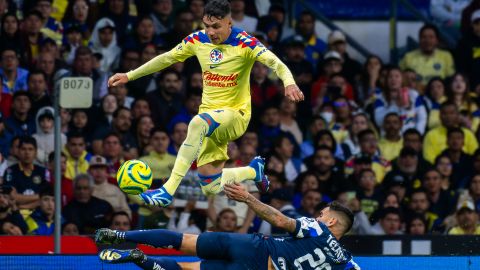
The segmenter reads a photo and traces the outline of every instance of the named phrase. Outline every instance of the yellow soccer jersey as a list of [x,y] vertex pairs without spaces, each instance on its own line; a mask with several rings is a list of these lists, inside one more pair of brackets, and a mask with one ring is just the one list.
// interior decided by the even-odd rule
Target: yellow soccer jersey
[[295,84],[292,74],[283,62],[255,38],[239,28],[233,27],[230,35],[224,43],[216,45],[211,43],[204,30],[197,31],[186,37],[183,41],[170,51],[158,56],[135,70],[127,73],[129,80],[134,80],[138,78],[161,70],[176,62],[182,62],[194,55],[198,58],[202,69],[204,86],[200,111],[212,110],[226,108],[242,110],[250,114],[251,106],[250,83],[250,72],[255,61],[259,61],[275,71],[277,75],[283,82],[284,86]]

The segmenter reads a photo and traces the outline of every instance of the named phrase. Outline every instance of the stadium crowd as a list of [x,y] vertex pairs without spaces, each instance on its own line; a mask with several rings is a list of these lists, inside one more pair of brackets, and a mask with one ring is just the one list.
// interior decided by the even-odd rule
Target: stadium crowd
[[[240,139],[228,146],[230,160],[226,166],[246,166],[256,154],[266,157],[271,188],[267,194],[259,194],[252,183],[243,184],[249,191],[290,217],[315,216],[323,204],[335,200],[343,202],[355,212],[356,220],[352,233],[381,235],[408,234],[480,234],[478,212],[480,208],[480,72],[480,1],[473,0],[462,14],[462,35],[456,48],[443,48],[436,26],[425,24],[418,33],[419,48],[405,54],[398,65],[384,63],[380,57],[372,54],[362,63],[348,55],[345,33],[333,30],[325,41],[316,36],[314,15],[305,10],[296,18],[296,26],[290,28],[285,8],[274,1],[230,0],[235,25],[256,36],[264,45],[283,58],[306,97],[304,102],[297,104],[289,102],[282,95],[283,87],[265,65],[255,62],[251,77],[253,116],[248,130]],[[111,74],[132,70],[156,56],[171,49],[190,33],[201,29],[204,0],[175,1],[171,0],[132,1],[124,0],[34,0],[14,1],[0,0],[1,33],[0,78],[0,233],[10,235],[49,235],[53,233],[53,217],[55,206],[53,194],[54,147],[52,98],[59,75],[76,77],[87,76],[93,79],[93,108],[87,109],[61,110],[62,150],[62,234],[67,235],[89,234],[102,227],[126,230],[137,228],[169,228],[180,232],[197,233],[204,231],[283,233],[267,223],[259,221],[246,205],[230,200],[222,193],[212,198],[204,198],[198,191],[194,164],[189,175],[194,185],[178,189],[184,204],[163,208],[145,206],[133,197],[127,196],[116,186],[116,171],[125,160],[140,158],[152,167],[154,178],[153,187],[159,187],[169,176],[179,147],[185,138],[189,121],[198,111],[201,102],[203,74],[196,59],[191,58],[157,74],[150,75],[121,86],[107,88],[107,79]],[[203,199],[207,207],[197,207]]]

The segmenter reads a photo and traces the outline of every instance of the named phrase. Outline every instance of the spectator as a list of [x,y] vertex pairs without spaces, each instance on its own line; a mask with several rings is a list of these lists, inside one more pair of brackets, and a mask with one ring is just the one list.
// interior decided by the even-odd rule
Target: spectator
[[138,151],[140,155],[148,154],[151,150],[150,139],[151,130],[154,128],[154,124],[152,119],[151,117],[146,115],[147,116],[143,116],[139,119],[135,129],[136,131],[135,135],[137,146],[138,144]]
[[354,165],[355,157],[363,155],[370,157],[372,161],[372,168],[375,172],[378,181],[383,181],[385,175],[391,168],[391,164],[381,156],[378,152],[378,141],[374,131],[370,129],[362,130],[358,135],[359,147],[360,149],[359,154],[350,158],[350,159],[346,161],[346,166],[345,170],[347,175],[351,174]]
[[71,114],[70,110],[62,108],[60,109],[61,123],[61,132],[65,134],[68,134],[69,123],[71,120]]
[[199,107],[201,103],[202,95],[201,89],[197,88],[191,88],[187,93],[185,100],[184,105],[182,109],[178,114],[173,117],[166,128],[171,130],[176,123],[181,122],[189,123],[194,116],[198,114],[199,110]]
[[400,178],[402,183],[409,191],[412,188],[418,187],[421,185],[420,176],[418,172],[418,154],[413,148],[405,147],[400,152],[398,159],[396,160],[395,169],[391,171],[385,176],[384,183],[387,186],[394,182],[398,182]]
[[9,154],[7,160],[7,166],[11,166],[18,163],[19,157],[20,148],[19,147],[20,143],[20,139],[24,136],[16,136],[14,137],[13,137],[10,143],[10,147]]
[[[460,115],[457,107],[454,103],[446,102],[441,105],[440,110],[440,117],[442,125],[429,131],[426,135],[424,140],[423,147],[423,151],[425,159],[429,162],[433,163],[435,159],[441,152],[447,148],[447,130],[452,128],[459,127],[459,123]],[[478,143],[473,133],[469,130],[465,128],[462,128],[465,136],[464,145],[463,151],[468,154],[473,154],[478,147]]]
[[23,41],[21,35],[20,22],[15,13],[10,11],[2,16],[1,20],[1,24],[0,36],[2,39],[2,43],[0,46],[0,51],[2,51],[6,48],[18,48],[20,54],[20,58],[22,58],[25,52],[25,48],[23,46]]
[[282,25],[280,25],[278,21],[273,17],[268,15],[266,15],[259,18],[255,35],[258,38],[262,37],[265,40],[260,40],[263,44],[276,54],[281,52],[281,46],[280,42],[281,36],[281,29]]
[[[313,65],[306,59],[305,50],[305,46],[304,42],[300,36],[295,36],[286,43],[285,48],[285,54],[284,61],[296,79],[296,81],[300,89],[310,89],[312,85],[314,73]],[[307,96],[309,95],[308,91],[303,90]]]
[[202,19],[203,19],[204,6],[207,2],[204,0],[189,0],[191,1],[187,1],[190,12],[194,15],[193,28],[194,30],[198,30],[203,29],[203,23]]
[[343,74],[347,77],[348,82],[352,84],[356,82],[362,71],[362,65],[357,61],[351,58],[347,52],[347,41],[345,35],[339,30],[334,30],[329,34],[328,39],[328,46],[329,50],[332,50],[337,52],[341,55],[344,66]]
[[450,80],[450,84],[447,90],[447,94],[448,100],[456,105],[460,112],[460,117],[461,125],[474,130],[475,131],[477,130],[478,124],[476,126],[472,125],[472,118],[474,117],[473,113],[479,109],[472,99],[471,94],[469,87],[468,79],[463,74],[457,73],[452,76]]
[[[293,196],[292,192],[289,189],[283,188],[272,191],[271,200],[270,205],[288,217],[293,218],[297,218],[301,216],[295,209],[291,203]],[[262,221],[258,232],[267,235],[272,235],[285,233],[285,232],[273,226],[269,223],[265,221]]]
[[7,222],[2,223],[0,228],[2,233],[6,235],[15,236],[22,236],[23,234],[23,233],[20,227],[16,225],[9,221],[5,221]]
[[228,232],[232,233],[237,231],[237,225],[236,227],[237,221],[237,217],[235,212],[229,208],[228,208],[221,210],[218,215],[215,226],[214,227],[214,231],[219,232]]
[[473,50],[479,46],[480,46],[480,8],[472,14],[468,24],[472,26],[472,34],[468,34],[464,35],[462,39],[458,42],[456,50],[455,61],[456,66],[458,71],[467,74],[470,79],[471,84],[471,88],[476,91],[480,83],[480,79],[475,74],[475,70],[478,70],[480,67],[480,62],[479,58],[474,55]]
[[426,190],[428,198],[430,202],[430,206],[429,211],[430,211],[438,215],[440,219],[444,220],[443,219],[454,212],[455,203],[457,196],[454,191],[450,191],[442,190],[441,185],[441,176],[439,172],[434,169],[430,169],[425,173],[422,184],[423,188]]
[[380,203],[382,199],[382,193],[381,189],[377,184],[378,182],[376,178],[375,173],[372,169],[368,168],[369,169],[364,169],[360,171],[359,176],[358,186],[359,188],[357,193],[356,191],[356,197],[359,201],[361,206],[361,210],[369,217],[380,207]]
[[245,14],[245,1],[243,0],[232,0],[231,3],[231,15],[233,22],[235,26],[240,28],[248,33],[252,33],[256,30],[258,21],[257,18],[252,17]]
[[314,217],[315,217],[315,212],[318,206],[322,201],[322,194],[317,190],[307,190],[304,194],[303,196],[300,204],[301,206],[298,210],[301,216]]
[[296,117],[297,109],[297,105],[286,98],[283,98],[280,104],[280,128],[285,132],[289,132],[294,136],[295,140],[298,145],[303,142],[303,135],[297,122]]
[[28,92],[30,95],[32,103],[32,108],[29,114],[36,115],[38,111],[42,108],[46,106],[52,106],[52,101],[50,97],[47,93],[47,86],[46,77],[44,73],[40,71],[31,71],[28,76]]
[[458,225],[452,228],[448,231],[448,235],[480,235],[480,226],[478,223],[479,218],[474,206],[472,202],[468,201],[459,203],[457,207],[456,218]]
[[74,26],[78,27],[82,36],[83,41],[87,42],[90,38],[95,14],[95,8],[89,1],[85,0],[73,0],[75,1],[70,1],[65,13],[63,24],[65,30]]
[[[195,200],[191,200],[187,202],[187,203],[184,209],[180,214],[178,218],[178,223],[177,220],[177,213],[175,210],[170,218],[169,223],[167,227],[170,230],[175,231],[181,233],[185,233],[198,235],[202,232],[199,227],[195,223],[195,219],[194,210],[196,202]],[[210,211],[210,206],[209,209]]]
[[77,236],[79,235],[79,231],[78,227],[75,223],[71,222],[65,222],[62,226],[62,235],[67,236]]
[[38,205],[39,199],[38,195],[42,188],[46,186],[49,179],[49,174],[47,169],[34,163],[37,155],[37,145],[35,139],[31,137],[21,137],[19,144],[19,163],[13,165],[8,168],[3,178],[5,184],[10,185],[14,188],[13,197],[18,204],[19,208],[24,209],[33,209]]
[[122,47],[133,49],[140,48],[148,44],[159,44],[160,40],[159,36],[155,34],[154,22],[151,17],[147,16],[141,16],[137,21],[135,27],[135,32],[133,32],[131,36],[128,37]]
[[148,102],[145,98],[134,98],[136,99],[132,102],[131,109],[132,115],[135,121],[139,119],[142,115],[147,115],[151,116],[151,112],[149,103]]
[[[0,224],[3,224],[1,230],[4,234],[8,234],[5,228],[8,227],[13,228],[15,225],[16,233],[18,235],[26,234],[28,230],[28,227],[25,221],[20,212],[17,204],[12,194],[12,186],[7,185],[3,184],[5,185],[0,186]],[[9,223],[11,224],[4,224]]]
[[88,47],[80,46],[75,52],[75,56],[73,64],[73,68],[70,76],[75,77],[82,77],[84,76],[93,78],[93,99],[96,103],[104,96],[108,93],[107,87],[107,83],[108,77],[104,72],[94,69],[93,64],[93,53]]
[[309,169],[316,173],[319,180],[319,190],[323,196],[323,201],[329,201],[334,199],[341,192],[350,188],[343,175],[343,172],[337,170],[335,166],[335,160],[333,154],[332,149],[326,146],[320,146],[316,148],[314,153],[312,165]]
[[374,103],[374,112],[376,125],[381,126],[384,120],[385,115],[391,112],[397,112],[403,121],[403,131],[409,128],[416,128],[422,135],[425,131],[428,117],[423,101],[423,98],[413,89],[404,88],[402,85],[402,74],[400,69],[393,67],[387,72],[387,84],[382,94],[378,96]]
[[[82,39],[82,33],[80,27],[77,25],[73,25],[65,29],[64,36],[65,36],[62,48],[64,61],[65,61],[68,66],[70,66],[74,63],[77,50],[79,47],[83,46]],[[93,58],[91,60],[92,64],[91,65],[95,70],[94,62]]]
[[113,117],[111,128],[101,127],[97,128],[95,132],[93,137],[92,148],[93,152],[97,154],[101,153],[101,149],[103,148],[103,141],[106,136],[110,133],[115,133],[119,135],[121,139],[121,143],[123,148],[125,157],[128,159],[130,159],[138,157],[138,150],[136,140],[134,136],[130,131],[132,124],[132,115],[129,109],[124,107],[120,107],[114,112]]
[[[239,149],[239,160],[240,166],[245,166],[249,164],[252,159],[256,156],[257,156],[257,152],[255,148],[255,147],[250,144],[245,143],[241,145]],[[275,153],[274,152],[275,155],[282,164],[283,165],[284,163],[279,154]],[[282,172],[284,171],[283,169]]]
[[22,136],[27,135],[32,135],[35,131],[35,120],[30,115],[31,105],[31,101],[30,97],[28,93],[24,91],[18,91],[13,95],[12,112],[10,117],[5,120],[6,128],[10,130],[14,135],[18,135]]
[[110,225],[109,228],[113,230],[122,231],[127,231],[131,230],[131,221],[129,216],[126,212],[120,211],[112,213],[112,220]]
[[107,227],[110,223],[111,217],[113,210],[111,205],[106,201],[92,196],[93,189],[94,185],[93,180],[89,175],[83,174],[78,174],[73,181],[74,191],[74,198],[63,210],[63,215],[67,222],[72,222],[79,225],[78,227],[80,234],[93,234],[96,229]]
[[424,90],[425,96],[424,94],[424,99],[425,103],[428,113],[428,122],[427,126],[429,130],[440,126],[440,120],[439,113],[440,105],[447,100],[445,85],[444,81],[438,77],[434,77],[429,81]]
[[110,183],[108,181],[107,162],[105,158],[97,155],[92,157],[90,161],[90,166],[88,171],[90,175],[94,181],[93,191],[92,196],[99,198],[101,198],[109,203],[112,207],[114,211],[122,211],[127,213],[130,218],[132,214],[127,202],[126,197],[117,186]]
[[6,128],[4,121],[5,120],[2,113],[0,111],[0,153],[4,158],[8,157],[10,145],[13,138],[13,134],[7,129]]
[[458,201],[462,202],[467,200],[473,202],[476,210],[478,212],[480,212],[480,175],[476,174],[472,177],[472,178],[469,184],[469,188],[461,193]]
[[359,234],[384,235],[399,235],[404,233],[401,231],[402,221],[402,216],[399,208],[391,207],[387,207],[382,210],[379,222],[375,223],[373,226],[371,225],[363,212],[358,212],[356,215],[356,223],[360,224],[360,227],[358,229]]
[[[60,169],[61,171],[61,204],[62,208],[68,204],[73,198],[73,188],[72,179],[70,179],[65,176],[66,170],[66,157],[64,153],[61,153]],[[56,164],[55,163],[55,153],[51,152],[48,157],[48,168],[50,177],[49,181],[52,188],[55,186],[55,172],[54,174]]]
[[[38,147],[37,152],[37,160],[42,164],[47,164],[48,160],[48,155],[55,149],[54,140],[55,136],[54,131],[54,109],[51,107],[44,107],[39,110],[36,116],[36,128],[37,132],[32,136],[35,138]],[[63,134],[61,134],[61,143],[62,149],[66,142],[66,136]]]
[[[295,183],[295,193],[293,198],[292,201],[293,206],[297,209],[301,207],[301,202],[304,195],[308,190],[315,190],[319,188],[319,181],[316,174],[311,171],[307,171],[302,173],[296,178]],[[270,180],[270,175],[269,178]]]
[[426,24],[419,30],[419,48],[406,54],[399,64],[402,70],[409,68],[415,71],[420,78],[421,84],[426,85],[430,79],[437,76],[443,79],[452,75],[455,71],[454,64],[452,56],[449,52],[438,48],[439,38],[439,33],[437,28],[434,25]]
[[109,90],[109,95],[113,95],[116,99],[119,107],[125,107],[129,109],[132,109],[132,104],[134,103],[135,99],[129,96],[127,96],[128,92],[126,85],[119,85],[115,86],[109,87],[108,92]]
[[408,204],[408,211],[410,217],[418,216],[422,217],[426,224],[426,231],[437,231],[439,228],[441,220],[438,215],[430,211],[429,210],[430,206],[430,202],[428,199],[427,193],[424,189],[420,188],[419,189],[415,189],[411,192]]
[[166,131],[160,128],[156,128],[151,130],[150,135],[150,144],[152,148],[148,155],[139,158],[149,165],[152,170],[154,181],[161,182],[165,179],[169,177],[175,161],[175,157],[167,152],[168,145],[170,140]]
[[288,182],[293,182],[298,175],[302,172],[306,170],[306,166],[304,165],[302,161],[294,156],[294,145],[290,139],[286,135],[281,135],[274,139],[273,145],[273,149],[276,154],[281,157],[282,161],[285,165],[285,176]]
[[324,119],[320,116],[313,116],[310,121],[307,133],[306,134],[305,138],[300,146],[301,150],[301,158],[303,159],[312,155],[314,150],[314,140],[312,139],[316,138],[318,133],[322,130],[326,129],[327,126]]
[[252,99],[253,110],[252,115],[256,113],[260,113],[263,108],[268,102],[272,102],[279,96],[280,92],[277,85],[268,77],[269,72],[268,67],[263,64],[259,62],[255,62],[252,68],[250,83]]
[[25,38],[24,39],[24,45],[22,45],[26,50],[26,62],[28,66],[33,66],[33,64],[38,57],[39,47],[42,42],[45,38],[41,32],[43,18],[41,13],[36,10],[31,10],[24,16],[23,29]]
[[174,124],[172,129],[170,132],[170,143],[168,149],[168,153],[176,156],[181,145],[186,138],[188,127],[188,123],[183,121],[175,124]]
[[98,109],[98,116],[95,122],[96,129],[99,130],[107,130],[111,129],[112,125],[113,117],[114,113],[118,110],[119,107],[118,102],[114,95],[110,94],[106,94],[102,99],[100,105]]
[[77,175],[86,173],[89,166],[89,162],[91,158],[91,154],[86,151],[86,145],[85,140],[82,134],[76,133],[71,133],[68,137],[66,146],[63,151],[67,159],[66,164],[66,171],[65,176],[70,179],[74,179]]
[[360,153],[359,139],[358,136],[361,131],[368,129],[373,129],[373,124],[371,123],[367,114],[360,112],[361,113],[356,113],[352,116],[351,125],[349,128],[348,137],[344,141],[341,146],[343,150],[344,154],[345,160],[348,160],[351,156],[356,155]]
[[110,72],[118,68],[121,51],[121,48],[117,44],[117,39],[116,28],[114,22],[107,18],[101,18],[96,24],[92,34],[91,41],[91,48],[94,53],[99,53],[102,55],[102,59],[100,63],[100,70],[103,72]]
[[27,78],[29,73],[28,70],[19,67],[19,56],[17,51],[12,47],[10,48],[4,48],[1,52],[1,61],[0,76],[2,79],[2,83],[3,93],[8,93],[12,94],[20,90],[27,90]]
[[53,235],[55,226],[54,220],[55,208],[55,201],[53,189],[49,187],[45,187],[39,194],[40,201],[39,202],[39,206],[29,216],[25,218],[25,222],[27,223],[28,227],[28,234],[47,236]]
[[78,133],[82,135],[85,139],[86,140],[87,148],[91,148],[92,138],[92,127],[93,125],[90,120],[88,114],[87,110],[83,109],[76,109],[72,111],[71,115],[71,121],[69,122],[70,126],[69,129],[69,133]]
[[131,32],[134,27],[135,20],[137,19],[130,14],[130,9],[129,2],[124,0],[108,0],[104,3],[102,12],[100,13],[105,15],[114,22],[117,29],[124,29],[124,31],[119,31],[117,36],[118,40],[117,41],[122,45],[125,40],[126,36]]
[[50,0],[39,0],[36,4],[35,9],[41,12],[42,16],[42,21],[43,26],[41,30],[42,34],[43,34],[47,37],[52,39],[56,42],[61,43],[62,37],[63,27],[61,23],[51,16],[53,12],[52,1]]
[[102,155],[107,159],[109,179],[109,183],[116,184],[116,175],[118,170],[125,160],[123,153],[124,153],[123,148],[121,143],[121,139],[119,135],[115,133],[109,133],[103,140],[103,148]]
[[374,97],[377,92],[381,92],[382,85],[380,85],[380,75],[383,65],[384,65],[382,61],[379,56],[375,55],[370,55],[366,60],[364,64],[362,73],[359,80],[358,87],[356,94],[356,102],[360,105],[367,105]]
[[449,157],[452,163],[453,167],[451,178],[452,182],[450,184],[451,189],[455,190],[460,189],[465,189],[469,180],[472,176],[473,166],[473,159],[472,155],[467,154],[462,150],[465,144],[465,135],[461,128],[452,128],[447,131],[447,144],[448,148],[443,151],[441,155],[445,155]]
[[411,217],[410,216],[406,223],[406,234],[418,236],[419,235],[425,235],[429,232],[428,231],[427,223],[424,217],[420,215],[415,215]]
[[[173,28],[167,32],[160,35],[160,37],[166,49],[171,49],[181,42],[182,39],[189,35],[194,31],[193,24],[194,20],[194,16],[189,9],[181,9],[176,12]],[[186,64],[187,63],[192,60],[186,60]]]
[[446,27],[453,27],[458,28],[460,24],[462,12],[469,4],[471,0],[454,1],[448,0],[434,0],[430,2],[430,12],[434,20],[438,22],[442,25]]
[[62,65],[62,61],[59,60],[54,57],[56,56],[49,52],[41,52],[38,57],[37,64],[36,62],[36,67],[37,69],[42,71],[45,77],[47,90],[47,95],[51,96],[53,94],[54,86],[54,77],[55,73]]
[[450,189],[452,180],[451,179],[452,174],[453,170],[453,164],[449,156],[445,155],[439,155],[435,160],[435,166],[434,166],[440,173],[442,177],[442,189],[446,190]]
[[[150,16],[154,23],[155,34],[159,35],[160,34],[168,32],[171,29],[172,25],[173,14],[172,13],[173,9],[172,0],[153,0],[153,10]],[[203,11],[202,16],[203,18]]]
[[155,123],[159,125],[166,125],[172,117],[179,113],[182,107],[182,103],[180,93],[182,86],[181,75],[177,72],[171,69],[167,70],[163,70],[157,80],[158,84],[158,89],[154,91],[147,94],[147,99],[149,103],[152,113],[153,118]]
[[383,125],[383,129],[385,132],[384,136],[380,139],[379,144],[379,148],[382,155],[386,160],[391,161],[398,157],[403,146],[403,140],[401,135],[402,125],[402,121],[400,117],[397,113],[392,112],[387,114],[384,118]]
[[315,67],[321,56],[325,51],[327,47],[326,43],[317,37],[315,31],[315,18],[313,14],[309,11],[303,11],[298,19],[298,22],[295,30],[297,35],[301,36],[305,45],[305,57],[307,61],[311,63]]

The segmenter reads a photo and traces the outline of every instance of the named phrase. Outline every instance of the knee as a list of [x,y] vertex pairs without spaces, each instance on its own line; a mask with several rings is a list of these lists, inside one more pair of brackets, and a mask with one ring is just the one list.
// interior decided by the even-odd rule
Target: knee
[[202,113],[193,117],[190,123],[191,127],[196,129],[197,130],[204,127],[206,128],[205,136],[209,136],[217,129],[220,124],[214,120],[212,116],[210,114],[206,113]]

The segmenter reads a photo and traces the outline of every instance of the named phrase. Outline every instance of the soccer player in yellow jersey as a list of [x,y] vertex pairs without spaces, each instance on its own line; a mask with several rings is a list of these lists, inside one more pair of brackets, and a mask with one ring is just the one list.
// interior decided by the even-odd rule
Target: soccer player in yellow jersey
[[162,188],[155,190],[151,190],[139,195],[147,204],[165,206],[171,204],[173,195],[192,163],[196,159],[202,190],[205,194],[210,195],[220,192],[225,184],[239,183],[246,180],[254,180],[260,192],[267,192],[269,185],[268,179],[264,174],[264,160],[259,157],[254,158],[248,166],[236,168],[223,168],[227,158],[227,142],[237,139],[245,132],[251,117],[251,102],[249,78],[252,67],[255,61],[259,61],[274,70],[285,86],[285,96],[294,102],[302,101],[305,97],[296,84],[291,73],[285,64],[254,37],[242,30],[232,26],[232,19],[230,13],[230,3],[226,0],[211,0],[205,6],[203,20],[205,29],[191,34],[170,51],[160,55],[133,71],[113,75],[108,82],[109,86],[115,86],[161,70],[176,62],[182,62],[192,56],[197,56],[202,68],[204,89],[199,114],[194,117],[189,124],[187,136],[179,150],[171,176]]

